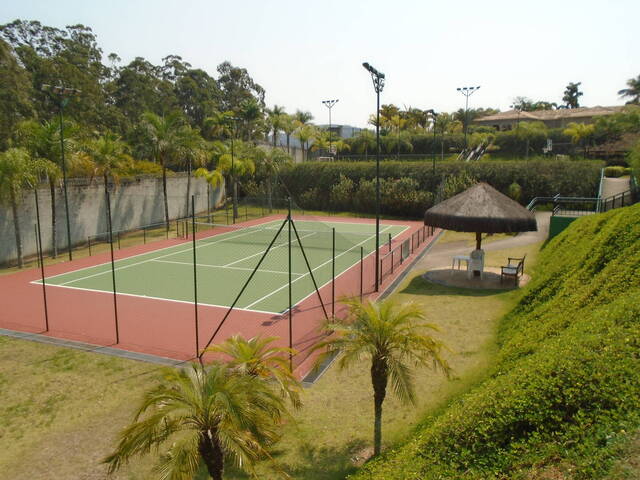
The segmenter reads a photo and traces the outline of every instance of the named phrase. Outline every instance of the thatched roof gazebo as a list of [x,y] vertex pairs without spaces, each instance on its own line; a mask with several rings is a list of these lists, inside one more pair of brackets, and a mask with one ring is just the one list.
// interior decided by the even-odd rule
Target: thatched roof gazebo
[[476,249],[481,250],[481,233],[509,233],[514,232],[537,231],[537,224],[534,214],[515,201],[496,190],[486,183],[479,183],[465,191],[450,198],[436,205],[425,212],[425,225],[439,227],[444,229],[465,232],[476,232]]

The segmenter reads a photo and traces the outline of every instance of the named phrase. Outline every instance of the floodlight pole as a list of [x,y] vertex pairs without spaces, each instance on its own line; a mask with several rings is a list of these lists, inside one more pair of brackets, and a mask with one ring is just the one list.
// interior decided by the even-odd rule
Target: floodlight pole
[[331,129],[332,125],[331,115],[331,111],[333,107],[339,100],[340,99],[336,99],[332,100],[323,100],[322,103],[328,108],[329,112],[329,152],[331,156],[332,154],[332,133]]
[[81,91],[77,89],[60,86],[52,86],[44,83],[41,88],[44,91],[56,96],[59,108],[60,130],[61,162],[63,177],[63,185],[65,206],[67,234],[67,243],[69,260],[72,260],[72,252],[70,222],[67,186],[67,178],[66,165],[64,153],[64,135],[63,131],[64,127],[63,120],[63,111],[68,102],[70,97],[81,93]]
[[438,113],[433,110],[434,109],[430,109],[426,111],[426,113],[431,115],[433,119],[433,137],[432,160],[432,167],[433,169],[432,172],[435,179],[435,160],[436,152],[435,154],[436,144],[436,125]]
[[465,109],[464,136],[464,147],[466,150],[468,145],[467,141],[468,123],[468,107],[469,97],[481,87],[477,86],[475,87],[461,87],[456,90],[460,92],[466,97],[465,105]]
[[384,87],[385,79],[385,74],[378,71],[368,63],[366,62],[362,64],[364,68],[371,73],[373,84],[377,97],[376,120],[376,231],[375,270],[375,291],[379,292],[379,244],[380,222],[380,135],[380,94]]

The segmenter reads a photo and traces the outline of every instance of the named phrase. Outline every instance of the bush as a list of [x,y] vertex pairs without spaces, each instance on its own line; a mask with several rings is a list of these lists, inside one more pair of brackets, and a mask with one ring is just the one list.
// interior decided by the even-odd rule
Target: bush
[[[380,163],[381,191],[397,189],[403,200],[398,202],[391,194],[383,195],[381,208],[384,213],[411,218],[420,218],[433,203],[434,195],[450,179],[466,175],[478,181],[485,181],[503,193],[508,194],[509,186],[516,182],[521,188],[520,203],[527,204],[533,197],[554,195],[591,197],[596,195],[603,162],[585,161],[532,160],[527,162],[517,161],[491,161],[470,163],[454,162],[439,164],[433,176],[431,165],[420,162],[405,162],[385,161]],[[371,214],[375,213],[375,184],[375,166],[375,162],[306,162],[306,163],[284,166],[279,173],[279,178],[288,189],[278,193],[285,197],[288,190],[303,208],[323,211],[328,205],[344,211],[354,211]],[[346,181],[351,180],[353,195],[340,197],[340,205],[336,204],[338,190],[331,201],[333,187]],[[409,179],[416,192],[411,194],[406,191],[407,180],[395,185],[383,187],[385,180]],[[406,210],[400,210],[401,203]],[[347,188],[345,183],[339,188]]]
[[353,479],[460,479],[464,480],[544,478],[530,475],[545,469],[566,470],[564,478],[591,480],[605,477],[628,433],[640,427],[640,274],[640,260],[640,205],[578,219],[549,243],[540,255],[535,277],[525,289],[514,309],[503,318],[499,333],[500,350],[486,380],[423,425],[410,442],[385,458],[369,463]]
[[609,166],[605,168],[604,173],[605,177],[620,177],[624,175],[628,175],[630,171],[630,169],[622,166]]

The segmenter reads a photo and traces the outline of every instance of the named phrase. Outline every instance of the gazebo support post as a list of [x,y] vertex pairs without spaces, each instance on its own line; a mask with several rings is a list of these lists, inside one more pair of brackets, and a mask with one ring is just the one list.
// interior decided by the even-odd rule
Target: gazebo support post
[[481,232],[476,232],[476,250],[480,250],[481,248],[481,238],[482,240],[481,234],[482,236]]

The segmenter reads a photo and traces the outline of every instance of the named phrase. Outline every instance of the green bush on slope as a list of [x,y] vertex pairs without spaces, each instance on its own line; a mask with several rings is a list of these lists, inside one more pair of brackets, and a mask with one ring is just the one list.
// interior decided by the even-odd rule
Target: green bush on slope
[[423,426],[409,443],[387,456],[364,467],[354,479],[449,479],[524,478],[534,469],[556,468],[564,471],[566,478],[583,479],[600,478],[606,473],[626,433],[640,424],[640,205],[578,220],[545,247],[539,259],[535,277],[525,290],[519,303],[503,320],[500,332],[500,350],[493,369],[485,381]]

